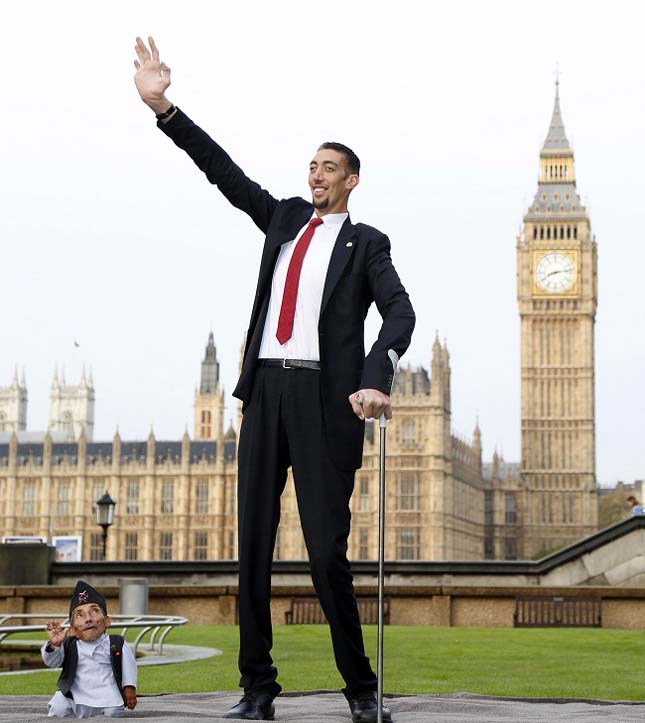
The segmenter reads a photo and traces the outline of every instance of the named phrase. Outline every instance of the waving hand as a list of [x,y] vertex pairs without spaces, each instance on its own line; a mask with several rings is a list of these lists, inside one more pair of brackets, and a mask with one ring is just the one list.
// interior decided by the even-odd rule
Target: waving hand
[[135,50],[138,59],[134,60],[136,71],[134,78],[135,84],[142,100],[158,114],[167,111],[172,105],[170,101],[166,99],[165,92],[171,83],[171,70],[166,64],[160,61],[159,52],[151,35],[148,39],[150,51],[140,36],[136,38]]

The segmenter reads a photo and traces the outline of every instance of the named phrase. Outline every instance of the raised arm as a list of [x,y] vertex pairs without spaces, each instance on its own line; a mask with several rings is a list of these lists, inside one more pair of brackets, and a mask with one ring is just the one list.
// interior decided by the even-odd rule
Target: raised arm
[[272,195],[246,176],[223,149],[189,118],[166,98],[165,93],[171,82],[169,66],[160,61],[159,52],[153,38],[148,38],[150,51],[141,38],[137,37],[135,47],[137,58],[134,62],[136,70],[134,81],[141,98],[158,116],[158,126],[179,147],[187,153],[211,183],[215,184],[231,204],[248,214],[265,234],[279,202]]

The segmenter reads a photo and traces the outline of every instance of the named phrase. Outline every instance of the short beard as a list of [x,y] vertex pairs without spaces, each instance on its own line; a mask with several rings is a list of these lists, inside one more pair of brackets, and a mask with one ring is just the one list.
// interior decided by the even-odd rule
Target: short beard
[[314,209],[325,210],[329,205],[330,201],[329,197],[324,199],[318,200],[314,197],[312,197],[312,201]]

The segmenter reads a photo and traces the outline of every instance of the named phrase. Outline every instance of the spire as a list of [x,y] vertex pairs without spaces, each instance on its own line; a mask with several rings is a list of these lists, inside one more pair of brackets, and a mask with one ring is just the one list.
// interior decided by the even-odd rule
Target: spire
[[559,79],[556,79],[555,83],[556,89],[554,107],[551,122],[548,133],[543,146],[543,151],[551,150],[552,151],[570,151],[571,147],[567,138],[561,114],[559,96]]
[[231,418],[229,425],[229,427],[226,433],[224,438],[228,441],[233,440],[233,442],[236,438],[236,434],[233,425],[232,419]]
[[211,395],[217,392],[219,380],[219,364],[216,357],[216,349],[214,343],[213,331],[209,332],[208,342],[205,352],[205,356],[201,366],[201,375],[200,394],[204,395],[207,394]]
[[58,366],[56,362],[55,364],[54,375],[52,383],[52,387],[57,387],[59,384],[58,370]]
[[447,339],[445,336],[444,338],[443,351],[442,349],[444,361],[447,363],[449,363],[450,356],[447,345]]
[[435,338],[432,349],[432,359],[433,363],[439,361],[442,349],[440,343],[438,334],[438,330],[436,330]]
[[12,386],[18,387],[19,385],[18,373],[17,364],[14,367],[13,381]]
[[26,386],[25,367],[23,366],[22,368],[21,381],[20,383],[21,387],[25,388]]

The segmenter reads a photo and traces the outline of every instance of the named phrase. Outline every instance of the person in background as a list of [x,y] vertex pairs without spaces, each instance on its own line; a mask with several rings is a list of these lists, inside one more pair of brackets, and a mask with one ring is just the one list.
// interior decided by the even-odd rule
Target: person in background
[[638,515],[643,515],[643,508],[641,504],[636,497],[630,495],[627,499],[627,504],[631,509],[631,516]]

